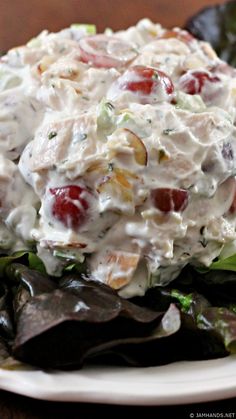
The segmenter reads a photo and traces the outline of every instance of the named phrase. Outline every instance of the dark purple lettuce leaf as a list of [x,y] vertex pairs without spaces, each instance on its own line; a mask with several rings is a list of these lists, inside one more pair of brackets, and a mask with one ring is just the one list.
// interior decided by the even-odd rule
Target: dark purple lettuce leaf
[[[134,302],[150,306],[154,309],[165,309],[166,305],[173,303],[181,310],[181,329],[173,336],[169,340],[170,347],[175,347],[175,353],[171,355],[170,349],[163,346],[163,355],[159,353],[158,359],[170,357],[176,360],[183,359],[208,359],[218,357],[225,356],[230,352],[234,353],[235,349],[233,344],[228,346],[222,331],[217,330],[216,323],[209,328],[203,327],[203,323],[199,320],[208,313],[218,313],[218,309],[221,313],[228,309],[222,308],[212,307],[210,301],[203,295],[195,290],[202,288],[202,281],[205,285],[207,275],[199,274],[190,267],[184,270],[179,278],[173,282],[174,288],[167,288],[157,287],[148,291],[145,297],[140,299],[136,298]],[[228,310],[230,316],[225,316],[226,325],[230,327],[236,319],[236,315],[231,311]],[[231,273],[227,271],[227,275],[230,277]],[[236,337],[232,334],[232,340]],[[158,350],[162,349],[159,344]],[[161,343],[165,345],[166,341]]]
[[225,308],[213,307],[209,307],[198,315],[198,327],[205,330],[209,331],[219,336],[222,341],[223,341],[225,346],[228,351],[232,353],[236,353],[236,315],[231,311]]
[[[14,356],[19,360],[43,367],[58,368],[65,368],[77,366],[81,366],[86,358],[94,356],[117,346],[131,344],[135,347],[145,342],[149,342],[166,337],[177,332],[181,326],[179,310],[172,304],[167,312],[156,312],[146,308],[137,306],[130,302],[121,298],[110,288],[105,285],[82,279],[75,275],[69,275],[61,280],[58,289],[33,296],[22,306],[17,322],[17,331],[13,349]],[[24,279],[27,274],[24,270]]]
[[[86,362],[107,362],[124,363],[139,366],[159,365],[179,360],[207,359],[225,356],[234,349],[234,336],[232,331],[230,344],[217,329],[218,325],[212,321],[211,327],[206,328],[201,316],[209,315],[208,309],[216,310],[200,291],[208,273],[203,276],[188,266],[172,284],[173,288],[157,287],[148,291],[144,297],[130,301],[120,298],[115,291],[105,285],[81,278],[81,274],[69,274],[59,279],[55,279],[17,263],[11,263],[5,269],[4,290],[3,295],[10,293],[13,303],[11,308],[7,305],[7,313],[14,312],[14,317],[16,334],[13,345],[9,337],[8,342],[12,348],[11,354],[17,359],[26,363],[45,368],[57,368],[64,369],[80,367]],[[231,316],[225,316],[226,321],[231,324],[236,316],[230,311]],[[0,336],[4,333],[0,330]]]
[[12,339],[14,336],[13,311],[12,308],[11,300],[12,302],[12,297],[10,291],[4,282],[2,282],[4,281],[0,282],[0,339]]
[[[229,271],[211,271],[204,274],[195,271],[189,267],[179,275],[181,276],[174,283],[186,290],[186,282],[187,284],[188,293],[173,289],[169,293],[179,301],[179,307],[185,316],[185,326],[182,322],[182,327],[192,328],[196,328],[207,331],[206,337],[214,337],[224,345],[226,352],[236,353],[236,273]],[[188,292],[192,289],[195,291]]]
[[[171,303],[175,304],[182,312],[187,314],[195,320],[198,314],[203,311],[203,309],[210,306],[210,302],[202,295],[196,291],[191,287],[184,287],[175,280],[173,283],[173,288],[163,287],[156,287],[152,289],[149,289],[144,297],[137,297],[132,300],[137,304],[148,307],[154,310],[159,310],[165,311]],[[175,288],[177,284],[179,289]]]
[[[207,331],[196,329],[187,328],[182,326],[179,331],[173,334],[168,337],[151,342],[144,343],[136,346],[130,344],[119,346],[109,353],[113,355],[112,359],[116,361],[118,357],[126,363],[137,367],[140,366],[154,366],[166,364],[173,362],[187,360],[203,360],[219,358],[227,356],[229,353],[222,342],[218,337]],[[102,359],[104,363],[107,359],[103,357]]]
[[236,272],[232,271],[218,270],[209,271],[204,273],[196,271],[193,267],[187,266],[182,272],[178,278],[173,285],[184,292],[194,291],[205,297],[211,306],[231,308],[236,306]]
[[187,21],[185,28],[196,37],[211,43],[213,47],[221,58],[222,59],[235,67],[236,65],[236,1],[235,0],[224,3],[225,4],[208,7],[202,10]]
[[[80,367],[84,363],[85,359],[97,356],[108,352],[119,353],[116,348],[121,347],[125,353],[127,345],[132,345],[132,353],[129,358],[135,357],[138,352],[141,345],[165,338],[176,332],[180,326],[180,318],[178,310],[172,306],[166,316],[175,317],[172,324],[166,328],[162,324],[160,316],[152,324],[146,323],[141,324],[131,319],[127,319],[120,317],[115,318],[107,322],[99,323],[87,323],[84,321],[80,323],[79,319],[75,320],[62,321],[56,325],[52,326],[46,331],[40,334],[29,337],[22,334],[27,332],[22,323],[18,324],[22,331],[17,336],[15,343],[14,354],[17,358],[35,365],[43,367],[58,368],[63,368]],[[141,357],[139,365],[146,363],[150,366],[149,357],[145,360]],[[159,360],[157,354],[155,356],[155,364],[159,365]],[[150,345],[151,351],[153,351],[152,345]]]
[[181,327],[178,332],[165,339],[158,342],[158,345],[154,342],[151,350],[147,343],[144,347],[139,346],[138,350],[130,356],[129,347],[120,348],[120,356],[123,356],[126,361],[133,362],[133,366],[142,363],[144,366],[148,359],[148,365],[156,365],[157,357],[159,364],[182,360],[189,360],[212,359],[227,356],[229,352],[225,347],[224,343],[219,335],[215,334],[211,330],[207,331],[199,329],[197,321],[199,313],[202,313],[206,308],[210,307],[210,302],[202,295],[193,288],[194,274],[194,270],[188,268],[183,275],[172,283],[175,288],[159,287],[149,289],[144,297],[137,297],[133,299],[134,303],[144,306],[150,307],[155,310],[166,310],[169,305],[174,303],[181,310]]
[[10,353],[9,347],[6,342],[6,341],[1,338],[0,339],[0,365],[9,357]]

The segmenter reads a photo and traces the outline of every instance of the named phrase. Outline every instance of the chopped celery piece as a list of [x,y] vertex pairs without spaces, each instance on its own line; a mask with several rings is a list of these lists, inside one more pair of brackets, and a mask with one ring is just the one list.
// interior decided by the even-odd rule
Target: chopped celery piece
[[102,131],[107,134],[109,134],[114,130],[115,122],[115,109],[113,105],[104,98],[103,98],[98,106],[97,119],[97,125],[98,131]]
[[76,24],[72,24],[71,27],[73,29],[85,30],[87,34],[91,35],[95,35],[96,33],[96,26],[92,24],[84,24],[74,23]]
[[41,39],[38,38],[40,37],[36,37],[32,38],[29,42],[28,40],[27,47],[32,48],[37,48],[41,47]]
[[21,84],[22,80],[22,79],[12,72],[7,70],[0,70],[0,92],[16,87]]
[[105,35],[110,36],[115,32],[110,28],[106,28],[104,32]]
[[196,113],[205,111],[206,110],[206,106],[203,101],[200,95],[190,95],[182,92],[178,92],[177,95],[177,102],[176,106],[179,108],[186,110],[188,110],[192,112],[196,112]]
[[80,252],[76,251],[73,251],[64,249],[62,250],[54,250],[53,255],[53,256],[57,257],[61,259],[69,259],[80,263],[84,262],[85,257]]
[[121,126],[132,119],[132,114],[127,112],[125,113],[120,114],[118,118],[117,119],[117,126]]

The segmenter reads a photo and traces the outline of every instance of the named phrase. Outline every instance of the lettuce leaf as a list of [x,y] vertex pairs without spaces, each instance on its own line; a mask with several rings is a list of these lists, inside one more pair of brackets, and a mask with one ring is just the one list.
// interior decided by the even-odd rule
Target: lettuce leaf
[[22,262],[29,266],[30,268],[43,273],[47,273],[44,265],[40,258],[34,253],[29,251],[22,250],[17,252],[12,255],[8,256],[1,256],[0,259],[0,277],[4,276],[5,270],[8,265],[12,263],[17,261]]
[[236,65],[236,1],[232,0],[223,4],[205,8],[188,20],[184,27],[196,37],[210,43],[216,51],[220,57],[222,59],[235,67]]
[[216,261],[215,261],[210,265],[209,270],[223,270],[232,271],[236,272],[236,254],[233,255],[228,257],[224,259],[219,259]]
[[198,315],[198,327],[202,329],[211,331],[218,335],[222,339],[227,350],[231,353],[236,353],[236,315],[232,311],[225,308],[213,307],[209,307]]
[[16,299],[22,295],[22,285],[27,291],[27,295],[22,306],[22,299],[13,305],[17,308],[17,331],[13,346],[13,354],[18,360],[42,367],[59,368],[68,368],[74,366],[81,366],[86,359],[111,350],[115,351],[116,346],[132,344],[135,349],[138,345],[166,338],[178,331],[181,324],[179,311],[172,303],[166,312],[159,312],[140,307],[122,298],[108,286],[81,278],[77,275],[71,274],[64,277],[56,285],[49,277],[43,276],[44,289],[38,290],[37,285],[38,281],[34,276],[34,271],[15,263],[12,267],[19,281],[20,293],[16,293]]
[[[148,290],[144,297],[137,297],[129,301],[122,298],[112,289],[102,284],[87,279],[84,275],[86,264],[72,263],[66,267],[61,278],[53,278],[47,275],[40,259],[32,252],[23,251],[10,256],[0,258],[1,279],[0,288],[0,338],[9,350],[8,355],[22,362],[45,368],[67,368],[82,367],[85,362],[119,362],[139,366],[157,365],[184,359],[208,359],[225,356],[236,351],[236,275],[234,267],[236,255],[212,263],[221,263],[223,267],[228,266],[232,270],[222,270],[218,267],[201,273],[190,266],[184,268],[178,278],[171,283],[171,287],[157,287]],[[16,364],[9,362],[9,369]]]

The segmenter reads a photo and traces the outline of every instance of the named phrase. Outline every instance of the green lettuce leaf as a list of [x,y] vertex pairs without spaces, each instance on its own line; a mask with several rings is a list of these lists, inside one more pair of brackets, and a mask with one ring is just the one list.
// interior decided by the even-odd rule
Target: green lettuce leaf
[[233,255],[228,257],[224,259],[220,259],[216,261],[215,261],[210,265],[209,270],[223,270],[232,271],[236,272],[236,254]]
[[30,268],[43,273],[47,273],[44,265],[40,258],[34,253],[29,251],[25,251],[23,250],[17,252],[12,255],[8,256],[4,256],[0,257],[0,277],[4,276],[4,274],[6,267],[10,264],[14,262],[19,262],[17,261],[24,263],[30,267]]
[[206,267],[207,266],[195,266],[193,265],[196,270],[201,273],[206,273],[210,271],[217,270],[231,271],[236,272],[236,254],[231,254],[230,256],[224,257],[220,255],[219,257],[212,262],[210,266]]

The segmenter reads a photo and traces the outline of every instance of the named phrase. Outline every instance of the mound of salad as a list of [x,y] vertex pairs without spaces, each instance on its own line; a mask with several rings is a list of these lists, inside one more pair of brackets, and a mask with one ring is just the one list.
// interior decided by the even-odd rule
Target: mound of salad
[[123,363],[135,365],[156,365],[181,359],[204,359],[225,356],[236,351],[236,80],[236,70],[220,59],[208,43],[198,40],[187,31],[176,28],[169,30],[144,18],[135,26],[117,33],[109,29],[98,35],[93,25],[76,24],[57,33],[43,32],[25,45],[13,49],[0,58],[0,287],[0,351],[2,368],[10,368],[19,365],[16,360],[42,367],[55,368],[81,367],[85,361]]

